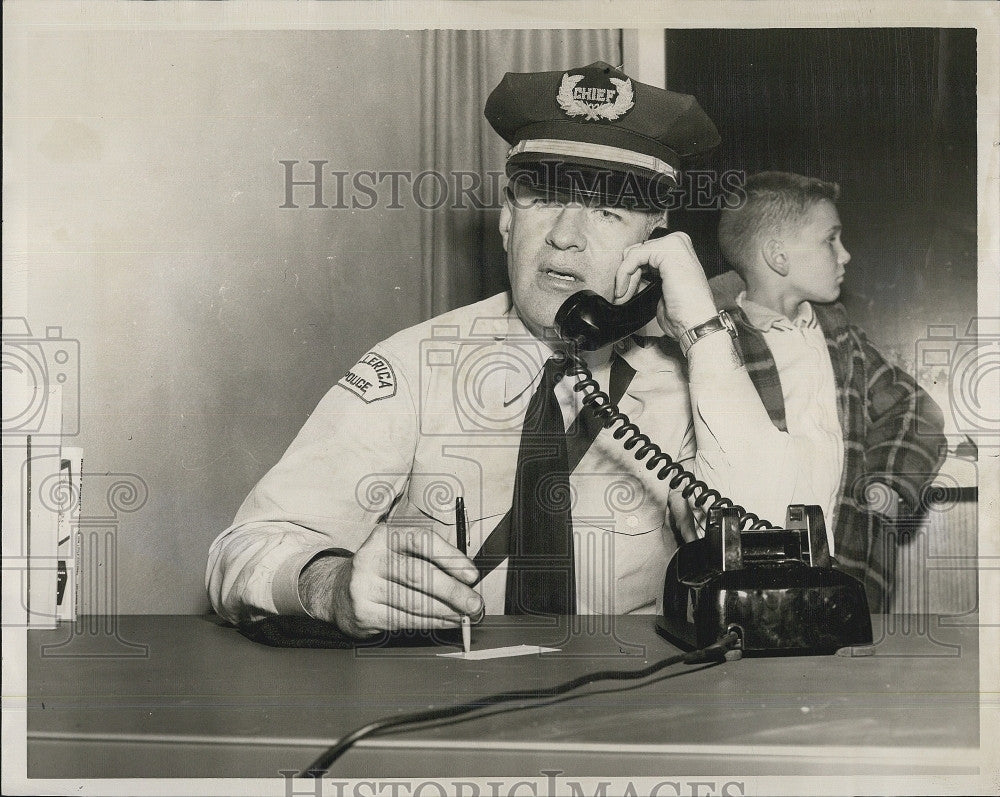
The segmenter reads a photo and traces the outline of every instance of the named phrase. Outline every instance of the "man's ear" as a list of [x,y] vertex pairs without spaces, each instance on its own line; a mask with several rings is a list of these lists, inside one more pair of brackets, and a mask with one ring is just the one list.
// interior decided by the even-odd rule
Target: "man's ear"
[[666,209],[652,217],[647,234],[647,240],[657,229],[668,230],[668,211]]
[[761,252],[765,262],[771,270],[783,277],[788,275],[789,267],[788,260],[783,241],[771,238],[766,240],[762,246]]
[[508,242],[512,220],[512,192],[509,186],[504,190],[504,197],[500,212],[499,221],[499,230],[501,237],[504,250],[507,251],[508,246]]

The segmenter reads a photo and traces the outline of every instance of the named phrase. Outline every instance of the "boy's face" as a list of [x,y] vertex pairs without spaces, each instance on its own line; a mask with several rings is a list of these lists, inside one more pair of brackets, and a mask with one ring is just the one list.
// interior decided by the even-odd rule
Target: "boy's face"
[[801,299],[819,303],[834,302],[839,296],[846,266],[851,257],[841,242],[841,225],[839,215],[833,201],[821,200],[812,205],[800,227],[784,236],[785,250],[788,260],[788,285]]

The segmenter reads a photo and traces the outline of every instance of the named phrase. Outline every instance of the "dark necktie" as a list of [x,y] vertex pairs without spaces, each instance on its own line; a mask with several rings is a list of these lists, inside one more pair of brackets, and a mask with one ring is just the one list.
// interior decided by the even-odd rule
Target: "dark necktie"
[[[490,534],[474,557],[474,562],[480,573],[480,580],[507,559],[511,549],[511,539],[514,510],[513,505]],[[575,470],[604,426],[590,408],[585,406],[581,410],[567,437],[569,471]],[[636,372],[622,357],[615,356],[612,361],[609,390],[612,402],[616,404],[620,401]],[[505,600],[505,612],[511,603]],[[575,606],[575,595],[569,604]],[[508,590],[507,595],[514,594]]]
[[554,392],[555,385],[563,376],[567,361],[557,354],[546,362],[540,382],[527,408],[516,466],[512,505],[505,604],[505,614],[575,614],[575,575],[567,442],[562,412]]

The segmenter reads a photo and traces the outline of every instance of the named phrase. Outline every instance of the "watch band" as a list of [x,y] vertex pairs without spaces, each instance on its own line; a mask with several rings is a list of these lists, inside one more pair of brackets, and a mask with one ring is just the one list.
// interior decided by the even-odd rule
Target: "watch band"
[[727,311],[723,310],[708,320],[687,330],[680,336],[679,341],[682,352],[686,357],[692,345],[700,339],[715,332],[727,331],[735,341],[739,336],[735,324]]

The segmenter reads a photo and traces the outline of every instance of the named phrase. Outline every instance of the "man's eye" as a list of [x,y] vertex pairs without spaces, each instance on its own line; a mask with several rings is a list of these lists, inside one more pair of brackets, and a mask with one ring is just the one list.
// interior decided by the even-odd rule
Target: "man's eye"
[[599,211],[600,216],[605,219],[612,220],[620,220],[621,216],[614,212],[604,208],[600,208]]

